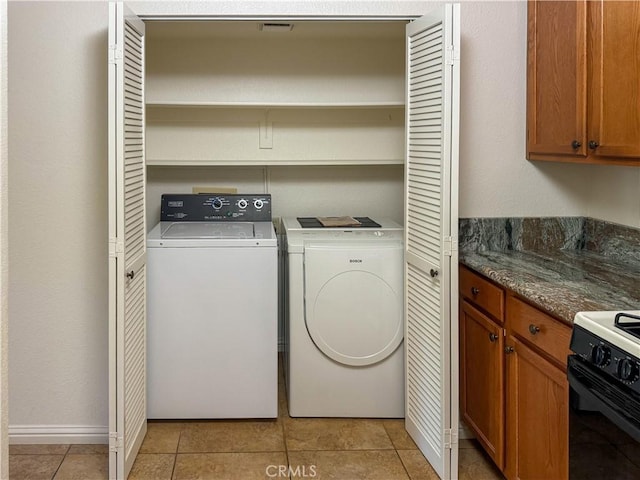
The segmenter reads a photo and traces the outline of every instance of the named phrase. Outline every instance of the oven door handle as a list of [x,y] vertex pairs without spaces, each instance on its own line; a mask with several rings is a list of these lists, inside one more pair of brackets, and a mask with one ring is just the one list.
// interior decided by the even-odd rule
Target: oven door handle
[[615,424],[627,433],[637,441],[640,442],[640,425],[636,422],[634,422],[627,417],[619,413],[617,408],[614,408],[607,399],[602,396],[597,392],[592,390],[578,379],[569,366],[567,373],[570,387],[580,396],[584,397],[596,405],[599,411]]

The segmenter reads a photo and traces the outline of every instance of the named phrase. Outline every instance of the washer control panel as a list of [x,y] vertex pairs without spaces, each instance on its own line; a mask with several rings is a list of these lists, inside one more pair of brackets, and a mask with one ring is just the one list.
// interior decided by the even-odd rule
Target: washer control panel
[[263,222],[272,220],[271,207],[271,194],[162,194],[161,199],[161,221],[196,221],[245,222]]

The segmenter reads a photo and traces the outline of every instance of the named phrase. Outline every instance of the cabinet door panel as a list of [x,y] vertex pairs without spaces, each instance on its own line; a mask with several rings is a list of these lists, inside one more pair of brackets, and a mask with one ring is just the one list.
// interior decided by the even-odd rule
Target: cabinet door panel
[[[530,0],[529,5],[528,19],[527,137],[527,156],[533,154],[581,155],[586,155],[586,30],[586,7],[585,0],[574,1],[544,1]],[[580,143],[580,147],[574,148],[573,141]]]
[[589,14],[589,73],[591,80],[589,109],[590,119],[588,140],[596,142],[600,145],[592,151],[595,157],[640,157],[640,70],[640,3],[624,1],[591,2]]
[[468,303],[463,300],[460,307],[461,316],[460,320],[461,336],[460,341],[461,363],[461,412],[464,420],[474,431],[479,441],[500,469],[504,469],[504,377],[503,352],[504,338],[503,329]]
[[509,479],[549,479],[562,480],[568,478],[568,383],[565,372],[559,369],[510,335],[506,344],[513,347],[514,351],[507,355],[507,443],[509,447],[506,472]]

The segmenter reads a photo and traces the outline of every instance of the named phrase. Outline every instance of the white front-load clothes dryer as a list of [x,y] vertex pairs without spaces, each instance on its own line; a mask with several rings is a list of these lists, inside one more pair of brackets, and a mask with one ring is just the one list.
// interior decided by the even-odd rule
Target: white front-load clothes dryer
[[388,220],[373,223],[372,227],[340,228],[302,227],[298,219],[286,217],[283,221],[287,238],[288,286],[285,365],[290,415],[294,417],[365,417],[398,418],[404,416],[403,232],[402,227]]

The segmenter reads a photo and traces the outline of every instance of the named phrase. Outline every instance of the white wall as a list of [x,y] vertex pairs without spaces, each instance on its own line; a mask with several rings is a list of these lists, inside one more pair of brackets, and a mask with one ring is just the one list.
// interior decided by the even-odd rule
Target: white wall
[[243,16],[247,18],[265,16],[285,17],[290,16],[364,16],[414,16],[425,13],[430,10],[429,3],[441,3],[443,2],[404,0],[369,1],[357,0],[333,0],[327,1],[305,0],[290,1],[284,0],[279,1],[263,0],[226,0],[148,1],[144,0],[127,2],[133,11],[139,15],[156,18],[165,18],[180,15],[217,16]]
[[497,216],[575,215],[584,213],[584,198],[577,187],[589,176],[586,168],[574,165],[532,163],[525,160],[526,108],[526,41],[527,13],[526,2],[480,2],[463,4],[461,13],[462,49],[461,80],[460,217]]
[[622,224],[640,227],[640,168],[632,167],[581,165],[526,161],[525,156],[526,112],[526,43],[527,13],[526,2],[465,2],[461,8],[462,38],[460,181],[460,217],[586,215]]
[[7,177],[8,155],[7,120],[8,113],[7,98],[7,2],[3,0],[0,3],[0,479],[8,478],[8,339],[8,236],[7,232],[8,220],[8,181]]
[[[86,2],[11,2],[9,6],[9,128],[10,274],[9,284],[11,331],[10,426],[26,426],[25,431],[41,432],[44,425],[54,432],[107,432],[107,303],[106,52],[107,4]],[[640,169],[531,163],[524,160],[525,104],[526,3],[465,3],[462,9],[462,35],[463,39],[460,210],[461,216],[540,215],[590,215],[640,227]],[[426,2],[281,2],[276,10],[290,14],[320,8],[325,13],[366,11],[374,15],[382,5],[401,15],[430,9]],[[205,5],[260,14],[274,13],[273,2],[210,2]],[[291,187],[284,170],[281,185]]]
[[590,167],[591,173],[591,180],[586,189],[588,198],[586,204],[586,215],[596,218],[604,219],[616,223],[633,226],[640,228],[640,167],[620,167],[598,166],[594,165]]
[[9,353],[10,366],[9,397],[12,442],[41,440],[40,434],[68,435],[63,441],[77,441],[72,435],[83,435],[82,440],[91,441],[93,433],[106,440],[108,408],[107,343],[107,258],[107,3],[9,2],[9,149],[10,253],[9,306],[11,338]]
[[164,193],[190,193],[193,186],[216,187],[234,187],[241,193],[271,193],[273,205],[272,215],[276,217],[293,216],[345,215],[368,216],[375,218],[388,217],[397,222],[403,223],[403,193],[404,171],[401,165],[382,166],[353,166],[331,167],[322,166],[248,167],[152,167],[148,169],[147,214],[147,226],[151,229],[160,219],[160,196]]

